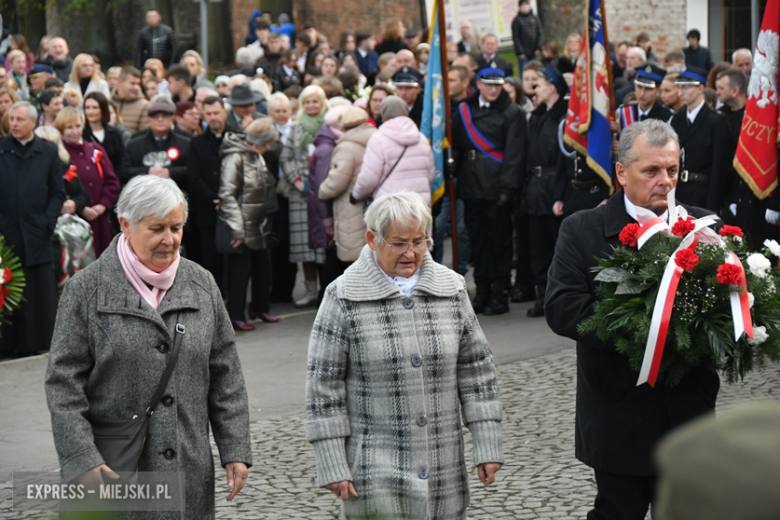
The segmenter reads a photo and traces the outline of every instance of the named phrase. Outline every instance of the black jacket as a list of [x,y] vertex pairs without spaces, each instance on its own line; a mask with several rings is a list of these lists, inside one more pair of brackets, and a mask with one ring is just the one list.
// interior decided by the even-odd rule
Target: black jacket
[[73,59],[68,55],[64,60],[56,61],[51,55],[43,62],[52,68],[57,78],[61,79],[64,82],[69,82],[73,66]]
[[507,60],[500,56],[496,53],[493,59],[489,61],[485,58],[484,54],[480,54],[475,57],[478,63],[478,70],[491,66],[491,63],[495,62],[496,66],[505,73],[506,77],[513,76],[513,66]]
[[[564,199],[564,215],[569,215],[582,210],[592,209],[609,197],[609,188],[600,176],[590,168],[585,157],[577,151],[574,157],[562,157],[559,167],[566,184]],[[572,152],[571,148],[566,146],[567,152]]]
[[707,47],[699,46],[695,48],[687,47],[683,49],[685,57],[685,64],[688,66],[694,66],[707,71],[708,73],[715,65],[711,52]]
[[[687,108],[683,108],[674,115],[671,121],[671,125],[678,135],[681,149],[681,166],[680,177],[677,184],[676,196],[682,203],[706,208],[716,213],[720,210],[728,195],[730,177],[728,172],[733,156],[731,131],[727,117],[711,108],[705,102],[689,128],[687,118]],[[683,177],[686,170],[690,173],[709,175],[709,180],[683,182]]]
[[153,28],[147,25],[142,29],[138,39],[136,51],[136,68],[141,69],[146,60],[152,58],[160,59],[165,67],[167,69],[176,64],[176,58],[177,52],[175,35],[171,27],[161,23],[157,27]]
[[274,82],[276,91],[282,92],[291,86],[295,85],[302,86],[303,84],[303,80],[300,73],[296,68],[292,69],[292,74],[288,75],[281,63],[274,77]]
[[544,38],[544,32],[539,18],[536,14],[532,13],[525,15],[518,13],[513,20],[511,25],[515,54],[519,55],[525,54],[527,59],[533,59],[535,51],[540,51]]
[[219,152],[225,133],[217,137],[208,128],[204,133],[193,138],[190,143],[190,151],[188,157],[190,200],[195,210],[196,224],[203,227],[215,227],[218,215],[213,200],[218,199],[218,194],[220,182],[221,158]]
[[409,116],[413,121],[419,130],[421,124],[422,117],[424,98],[424,94],[421,89],[409,113]]
[[80,217],[82,217],[84,208],[90,203],[90,197],[77,174],[69,177],[67,173],[73,163],[63,164],[62,165],[64,192],[67,198],[68,199],[73,200],[76,205],[76,214]]
[[148,173],[149,166],[145,166],[143,161],[146,154],[156,151],[168,151],[175,147],[178,151],[180,156],[168,166],[171,177],[184,192],[188,191],[188,181],[189,173],[187,162],[190,140],[172,131],[168,133],[161,143],[157,143],[151,130],[147,129],[128,143],[125,152],[120,180],[123,185],[136,176]]
[[498,148],[504,150],[504,160],[500,163],[480,152],[470,140],[458,110],[454,111],[452,116],[453,156],[457,164],[456,173],[458,177],[458,197],[462,199],[496,201],[501,193],[513,195],[519,192],[526,162],[526,117],[519,105],[513,103],[506,92],[502,92],[497,100],[486,109],[479,109],[479,92],[475,92],[464,101],[471,109],[473,124],[478,131]]
[[380,56],[385,53],[390,52],[396,53],[401,50],[408,49],[408,47],[404,40],[400,38],[390,40],[385,40],[378,44],[375,48],[375,52]]
[[555,201],[564,199],[566,188],[566,179],[560,165],[563,157],[558,144],[558,130],[561,120],[565,119],[568,107],[568,100],[562,97],[549,110],[545,105],[541,105],[533,111],[528,125],[526,166],[523,182],[523,197],[525,212],[530,215],[553,215],[552,208]]
[[0,139],[0,232],[19,258],[23,266],[32,266],[53,262],[52,243],[52,235],[64,201],[63,172],[56,145],[35,136],[32,142],[23,148],[11,135]]
[[[573,339],[577,342],[577,385],[575,431],[575,455],[583,463],[599,471],[626,475],[655,476],[651,453],[659,439],[673,428],[702,414],[714,411],[719,385],[719,376],[704,369],[695,369],[688,373],[677,386],[668,389],[661,382],[654,387],[644,384],[636,387],[638,373],[630,368],[628,357],[616,351],[615,346],[604,342],[593,336],[580,336],[577,325],[593,314],[596,301],[596,283],[591,269],[597,265],[594,256],[604,258],[612,253],[612,247],[619,245],[619,233],[627,224],[635,222],[625,210],[622,188],[603,206],[576,213],[564,220],[560,229],[554,259],[549,271],[545,303],[545,316],[548,324],[556,334]],[[699,208],[685,207],[696,218],[710,213]]]
[[117,176],[121,179],[121,171],[123,163],[125,146],[123,137],[121,132],[113,126],[107,125],[103,126],[105,133],[104,140],[101,144],[92,133],[91,128],[88,123],[84,126],[83,139],[86,141],[100,144],[105,150]]

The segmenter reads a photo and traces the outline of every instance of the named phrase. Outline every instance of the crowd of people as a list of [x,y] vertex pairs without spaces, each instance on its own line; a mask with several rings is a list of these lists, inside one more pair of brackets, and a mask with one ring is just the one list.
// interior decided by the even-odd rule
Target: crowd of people
[[[1,231],[30,269],[27,303],[36,308],[36,288],[40,289],[41,308],[53,311],[31,321],[22,308],[4,335],[5,348],[24,354],[48,349],[56,303],[42,287],[55,283],[49,269],[51,236],[59,214],[75,214],[91,223],[97,258],[121,229],[113,210],[121,190],[134,176],[150,174],[173,179],[191,200],[192,213],[184,229],[183,252],[212,273],[225,297],[236,330],[252,330],[251,320],[276,321],[270,305],[291,301],[298,268],[302,268],[306,291],[294,304],[300,308],[319,304],[327,286],[356,260],[365,241],[362,213],[373,198],[399,190],[418,191],[430,205],[434,166],[431,146],[420,132],[429,48],[421,31],[406,28],[400,20],[389,20],[380,36],[366,30],[343,33],[336,47],[310,23],[296,29],[285,14],[254,13],[245,45],[236,52],[235,67],[209,80],[200,55],[192,49],[178,54],[175,35],[152,8],[138,40],[135,64],[110,67],[104,74],[98,57],[83,53],[71,58],[68,43],[61,37],[43,37],[34,55],[21,34],[10,38],[0,85],[0,134],[9,153],[0,155],[6,172],[18,172],[12,190],[19,190],[25,203],[4,205]],[[446,46],[457,189],[434,206],[433,256],[442,261],[444,237],[450,232],[449,198],[455,195],[460,275],[473,266],[477,292],[472,304],[476,312],[491,315],[507,313],[511,302],[535,301],[528,316],[542,316],[547,274],[563,217],[597,205],[610,195],[609,187],[589,168],[584,156],[561,143],[558,126],[566,116],[568,93],[581,43],[580,35],[570,34],[560,53],[557,41],[545,40],[543,26],[527,1],[521,0],[512,27],[517,67],[499,54],[497,36],[483,33],[468,20],[460,25],[460,41]],[[657,56],[646,33],[616,45],[612,54],[616,111],[613,129],[617,137],[631,122],[650,118],[668,121],[681,137],[685,178],[677,191],[682,201],[704,207],[742,225],[757,240],[772,233],[777,214],[771,201],[758,201],[729,165],[741,125],[752,55],[745,48],[734,53],[733,63],[713,64],[710,51],[698,44],[699,32],[692,30],[688,47]],[[48,178],[34,181],[50,190],[24,191],[27,153],[47,158]],[[38,283],[33,267],[44,273]],[[252,287],[247,309],[247,286]]]

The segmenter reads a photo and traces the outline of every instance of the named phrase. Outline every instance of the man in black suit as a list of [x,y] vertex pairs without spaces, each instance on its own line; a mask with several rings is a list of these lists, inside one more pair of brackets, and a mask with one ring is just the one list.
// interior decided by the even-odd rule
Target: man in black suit
[[727,117],[711,108],[705,101],[703,91],[706,84],[706,71],[693,67],[689,67],[680,73],[675,83],[678,87],[679,97],[687,107],[680,110],[672,117],[671,124],[678,136],[681,150],[681,169],[677,192],[677,198],[683,203],[708,209],[717,214],[724,204],[730,187],[728,170],[733,158],[730,129]]
[[200,259],[202,266],[211,272],[221,289],[223,285],[222,255],[216,254],[215,238],[219,204],[218,190],[220,185],[221,165],[220,148],[225,134],[228,112],[220,96],[210,96],[203,101],[202,116],[207,125],[206,131],[191,140],[188,159],[190,194],[190,200],[195,212],[195,225],[200,247]]
[[687,35],[689,46],[683,49],[685,56],[685,65],[688,67],[697,67],[708,72],[715,66],[711,51],[706,47],[699,45],[701,34],[697,29],[691,29]]
[[477,57],[478,66],[477,70],[481,70],[485,68],[497,68],[503,71],[506,77],[513,76],[513,66],[505,59],[498,55],[498,38],[493,34],[488,33],[482,38],[481,47],[481,52]]
[[[660,216],[667,215],[667,195],[677,184],[679,168],[679,149],[676,136],[668,125],[656,120],[648,120],[631,125],[625,130],[621,140],[616,175],[623,187],[603,205],[591,210],[578,212],[566,219],[561,226],[554,259],[548,275],[545,311],[546,320],[555,333],[577,340],[577,386],[575,440],[575,454],[578,459],[594,469],[598,492],[588,519],[643,520],[654,495],[656,471],[652,462],[652,452],[659,439],[675,427],[697,416],[714,411],[719,385],[718,375],[703,368],[693,368],[675,387],[636,385],[639,373],[630,368],[628,356],[617,352],[615,345],[599,340],[595,335],[581,336],[577,329],[578,324],[593,314],[597,297],[594,267],[598,265],[593,256],[604,258],[612,253],[612,247],[620,245],[619,234],[627,224],[636,222],[636,206],[648,209]],[[700,208],[686,207],[688,213],[698,218],[708,213]]]

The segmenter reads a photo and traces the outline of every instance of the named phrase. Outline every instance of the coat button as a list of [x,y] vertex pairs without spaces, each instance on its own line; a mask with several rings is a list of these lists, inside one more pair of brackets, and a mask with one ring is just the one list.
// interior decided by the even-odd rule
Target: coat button
[[417,355],[413,355],[411,358],[411,363],[413,367],[420,367],[422,364],[422,360],[421,356]]
[[173,397],[169,395],[164,397],[163,396],[162,403],[166,406],[171,406],[173,403]]
[[416,420],[418,426],[423,427],[428,423],[427,419],[424,414],[423,416],[422,414],[418,416]]
[[403,304],[404,308],[408,310],[413,308],[414,306],[414,300],[410,298],[406,298],[403,302]]
[[157,348],[159,352],[164,354],[168,352],[169,348],[169,347],[168,343],[164,342],[160,342],[162,343],[158,344],[156,348]]
[[428,469],[423,467],[418,470],[418,477],[421,479],[427,479],[428,477]]
[[164,453],[164,457],[169,460],[171,460],[175,458],[176,454],[175,450],[171,449],[167,449]]

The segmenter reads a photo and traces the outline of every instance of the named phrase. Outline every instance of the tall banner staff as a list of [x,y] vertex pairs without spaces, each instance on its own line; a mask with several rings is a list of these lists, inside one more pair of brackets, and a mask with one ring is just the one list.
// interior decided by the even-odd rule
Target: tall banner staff
[[614,113],[614,97],[612,83],[612,74],[606,25],[603,15],[603,0],[588,0],[586,9],[587,19],[580,52],[574,74],[565,129],[564,141],[584,156],[590,168],[600,176],[609,187],[611,193],[615,191],[614,172],[611,152],[612,134],[610,121]]
[[[421,125],[421,130],[432,146],[436,171],[431,188],[431,200],[432,206],[444,196],[446,181],[449,194],[453,257],[453,269],[457,271],[458,265],[456,200],[453,170],[454,163],[449,146],[452,140],[450,106],[448,82],[448,64],[446,56],[446,27],[443,0],[435,0],[429,36],[430,51]],[[447,175],[445,175],[445,167],[444,154],[447,150]]]

